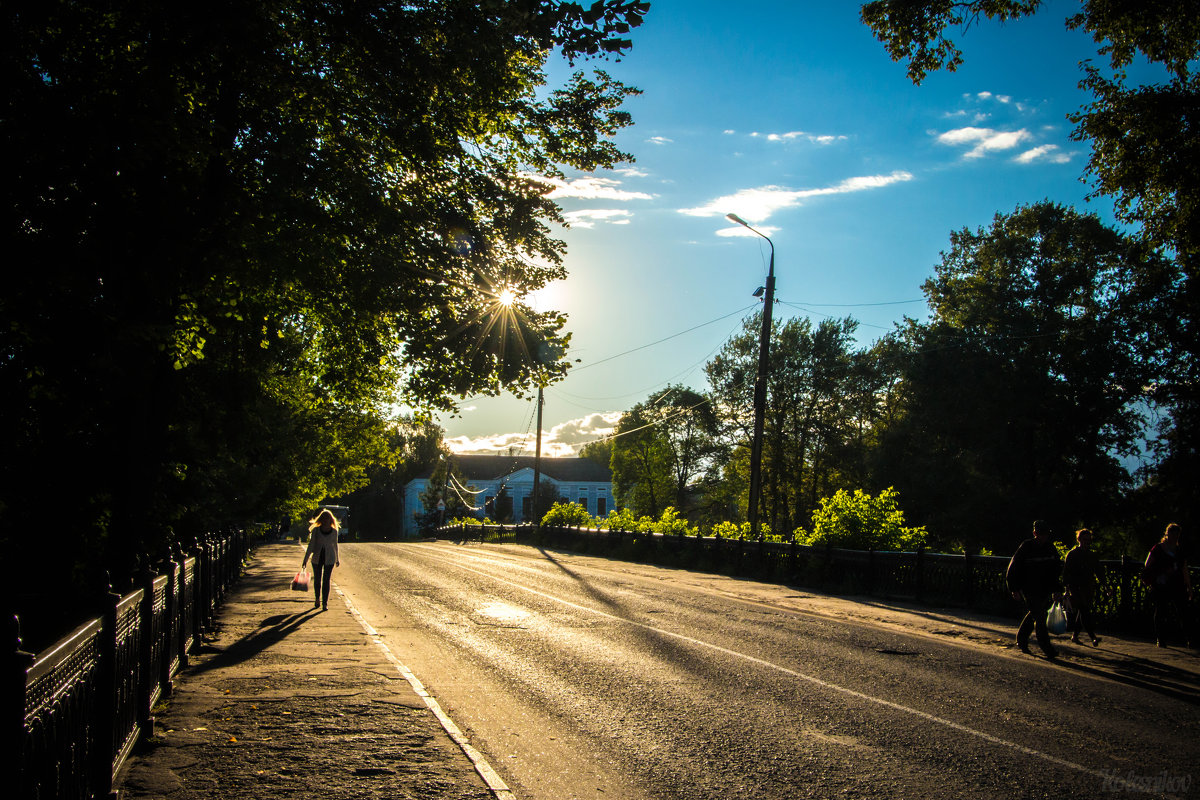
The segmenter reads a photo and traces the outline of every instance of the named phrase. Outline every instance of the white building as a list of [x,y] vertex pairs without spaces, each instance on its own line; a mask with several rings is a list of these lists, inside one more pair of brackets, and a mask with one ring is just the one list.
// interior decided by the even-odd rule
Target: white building
[[[534,456],[452,455],[453,472],[461,476],[463,486],[460,490],[452,484],[445,489],[446,496],[455,497],[456,490],[466,505],[476,508],[476,517],[488,516],[497,521],[518,523],[526,521],[530,515],[533,490]],[[585,458],[543,458],[540,463],[541,480],[557,486],[560,498],[582,505],[593,517],[605,517],[614,507],[610,469]],[[420,497],[428,488],[433,469],[429,474],[413,479],[405,486],[403,514],[405,536],[415,536],[418,531],[418,517],[428,512]]]

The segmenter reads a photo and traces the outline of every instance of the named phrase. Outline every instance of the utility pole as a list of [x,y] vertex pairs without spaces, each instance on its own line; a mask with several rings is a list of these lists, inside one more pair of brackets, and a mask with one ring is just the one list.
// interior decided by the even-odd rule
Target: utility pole
[[540,533],[540,518],[538,505],[540,482],[541,439],[542,429],[543,388],[539,385],[537,401],[535,459],[533,485],[533,492],[531,498],[531,511],[534,522]]
[[761,465],[764,428],[770,339],[775,286],[774,265],[774,246],[769,237],[752,227],[735,214],[726,214],[727,218],[751,231],[766,240],[770,247],[770,263],[765,289],[764,304],[759,343],[758,363],[754,387],[754,425],[751,456],[751,467],[748,506],[748,518],[752,540],[761,538],[759,511],[761,495]]

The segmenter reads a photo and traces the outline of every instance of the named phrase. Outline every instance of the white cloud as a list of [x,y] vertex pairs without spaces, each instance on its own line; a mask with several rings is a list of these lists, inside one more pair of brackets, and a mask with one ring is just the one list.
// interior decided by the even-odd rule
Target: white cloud
[[753,138],[763,138],[771,142],[785,142],[803,139],[811,143],[821,145],[828,145],[848,138],[844,135],[823,135],[813,134],[802,131],[791,131],[784,133],[771,133],[767,134],[756,132],[749,134]]
[[504,433],[475,437],[462,436],[447,438],[445,444],[451,452],[460,453],[493,454],[507,453],[511,450],[516,454],[522,454],[526,448],[532,449],[534,445],[532,435],[512,433]]
[[955,146],[975,144],[974,148],[964,154],[964,158],[972,159],[981,157],[990,152],[1011,149],[1033,137],[1024,129],[1009,131],[998,131],[990,128],[972,127],[965,127],[944,132],[936,137],[939,143]]
[[[1003,104],[1010,104],[1012,100],[1011,96],[1005,95],[997,95],[988,91],[981,91],[975,95],[976,98],[982,101],[993,99]],[[968,99],[971,95],[964,95]]]
[[648,173],[632,167],[628,167],[613,170],[618,174],[622,175],[624,177],[629,178],[648,177]]
[[1018,163],[1027,164],[1039,161],[1044,161],[1059,164],[1070,162],[1072,158],[1071,154],[1060,151],[1058,145],[1047,144],[1026,151],[1016,156],[1013,160]]
[[564,217],[569,224],[575,227],[586,228],[593,228],[597,222],[608,222],[612,224],[629,224],[632,212],[622,209],[584,209],[564,213]]
[[[598,412],[562,423],[543,433],[542,442],[542,454],[549,457],[573,457],[582,445],[612,434],[623,412]],[[536,444],[534,434],[501,433],[476,437],[459,436],[446,439],[446,445],[453,453],[534,455]]]
[[608,178],[592,177],[583,177],[568,181],[551,178],[539,178],[539,180],[554,187],[547,196],[552,199],[573,198],[619,200],[653,199],[654,195],[622,189],[620,181]]
[[[905,171],[896,171],[887,175],[862,176],[850,178],[828,187],[800,190],[792,190],[777,186],[768,186],[742,190],[736,193],[717,198],[702,206],[688,209],[680,209],[679,213],[691,216],[723,216],[728,213],[734,213],[751,222],[763,222],[777,211],[797,206],[807,199],[819,196],[850,193],[879,188],[895,183],[912,180],[914,175]],[[730,232],[720,235],[735,235]]]
[[[757,234],[740,225],[732,225],[732,226],[720,229],[716,231],[716,235],[727,238],[738,237],[748,237],[757,238]],[[772,235],[781,229],[774,226],[756,225],[755,229],[764,235],[768,236]]]
[[649,143],[659,145],[663,145],[673,143],[673,140],[665,137],[659,136],[654,136],[645,140]]
[[[548,441],[560,444],[576,447],[614,433],[616,425],[623,413],[615,410],[615,412],[596,412],[585,417],[571,420],[555,426],[549,431]],[[543,446],[548,439],[543,437]]]

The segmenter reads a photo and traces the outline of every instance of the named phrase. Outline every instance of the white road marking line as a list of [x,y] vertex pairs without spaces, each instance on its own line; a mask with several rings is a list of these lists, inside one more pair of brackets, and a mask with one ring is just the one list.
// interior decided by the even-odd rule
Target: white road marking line
[[490,765],[483,754],[471,745],[468,738],[441,707],[437,700],[427,691],[419,679],[393,653],[376,630],[366,620],[347,595],[336,585],[333,589],[343,600],[352,614],[373,642],[380,648],[387,660],[395,666],[400,674],[433,713],[444,729],[469,758],[489,789],[498,800],[516,800],[516,796],[503,780]]
[[920,710],[829,682],[814,676],[708,642],[592,608],[555,596],[455,562],[449,562],[461,569],[577,610],[631,625],[752,663],[805,681],[821,688],[841,693],[859,700],[899,711],[1006,748],[1103,780],[1111,777],[1110,773],[1090,768],[990,734]]

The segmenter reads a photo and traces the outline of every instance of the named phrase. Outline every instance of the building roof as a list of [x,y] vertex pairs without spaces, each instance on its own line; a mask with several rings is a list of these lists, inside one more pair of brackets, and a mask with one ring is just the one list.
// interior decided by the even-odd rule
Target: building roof
[[[457,471],[467,480],[495,480],[525,469],[534,469],[534,456],[478,455],[455,454],[450,457]],[[611,469],[586,458],[557,458],[543,457],[540,461],[541,474],[561,482],[611,482]],[[432,475],[432,469],[420,476],[427,478]]]

